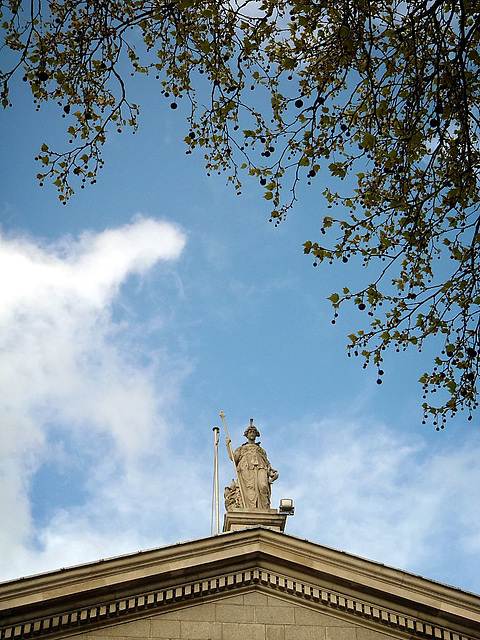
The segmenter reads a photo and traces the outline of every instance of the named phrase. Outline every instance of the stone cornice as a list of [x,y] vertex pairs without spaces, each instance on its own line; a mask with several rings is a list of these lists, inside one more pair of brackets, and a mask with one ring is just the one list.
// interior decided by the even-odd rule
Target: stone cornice
[[[283,592],[288,597],[299,597],[307,602],[334,609],[340,614],[362,616],[373,624],[387,625],[398,632],[444,640],[456,640],[455,634],[478,639],[480,626],[480,597],[389,567],[284,534],[257,528],[188,542],[0,584],[0,618],[4,626],[0,640],[73,632],[77,627],[137,614],[141,610],[171,606],[184,600],[211,597],[223,590],[239,590],[253,584]],[[432,637],[420,630],[426,626],[432,629]],[[391,622],[396,619],[405,621],[405,625]],[[293,590],[286,587],[287,582],[295,585]],[[378,617],[366,612],[376,610]],[[260,572],[255,579],[253,571]]]
[[335,584],[342,584],[354,590],[373,594],[377,597],[404,603],[408,608],[415,607],[433,612],[471,617],[480,626],[480,596],[401,570],[305,540],[291,536],[272,536],[269,542],[269,552],[275,558],[282,558],[283,562],[294,561],[303,573],[308,572],[316,576],[323,576],[323,583],[327,580]]
[[362,619],[371,626],[379,628],[388,633],[402,637],[438,640],[470,640],[480,637],[472,634],[463,634],[419,617],[400,613],[329,589],[321,588],[303,581],[293,580],[286,576],[259,568],[253,568],[144,593],[124,598],[110,599],[96,604],[60,611],[52,615],[28,619],[0,627],[0,640],[20,640],[44,636],[57,637],[75,634],[96,627],[101,623],[114,624],[134,618],[146,611],[151,615],[179,605],[186,605],[204,601],[251,587],[258,588],[268,593],[285,594],[289,599],[311,606],[326,613],[336,614],[352,621]]

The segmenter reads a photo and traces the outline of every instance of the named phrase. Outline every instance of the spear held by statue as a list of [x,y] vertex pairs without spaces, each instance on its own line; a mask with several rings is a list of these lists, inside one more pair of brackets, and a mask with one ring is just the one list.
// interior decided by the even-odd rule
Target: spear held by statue
[[222,410],[219,414],[222,420],[224,427],[226,435],[226,445],[228,454],[233,464],[236,478],[240,493],[242,504],[244,508],[247,503],[246,503],[244,490],[242,484],[237,468],[231,443],[225,419],[225,414]]

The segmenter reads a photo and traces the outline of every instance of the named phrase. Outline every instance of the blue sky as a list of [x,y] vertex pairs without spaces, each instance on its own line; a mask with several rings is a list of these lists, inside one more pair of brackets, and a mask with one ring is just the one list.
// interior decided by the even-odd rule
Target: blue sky
[[[206,178],[200,155],[187,156],[182,141],[187,131],[184,106],[173,112],[153,83],[143,78],[134,84],[135,99],[142,107],[139,133],[112,134],[105,148],[106,165],[96,186],[78,191],[66,207],[60,204],[53,186],[37,187],[35,156],[42,142],[62,144],[62,121],[55,106],[35,112],[23,85],[13,92],[14,108],[2,113],[1,135],[0,346],[0,412],[3,432],[0,454],[0,579],[7,579],[210,534],[213,426],[220,423],[219,411],[224,409],[234,445],[238,446],[250,417],[254,418],[271,461],[281,474],[273,489],[273,507],[285,496],[295,498],[296,515],[287,522],[289,533],[480,593],[480,441],[477,416],[469,423],[460,415],[441,434],[421,425],[421,389],[416,381],[428,365],[428,352],[388,356],[384,384],[378,387],[374,369],[364,371],[359,360],[346,358],[346,335],[361,326],[364,317],[357,309],[345,309],[334,327],[327,295],[373,277],[354,264],[312,268],[311,259],[303,255],[302,242],[316,239],[325,209],[320,193],[331,178],[321,173],[313,186],[302,191],[296,208],[277,229],[268,223],[268,208],[257,185],[248,181],[240,197],[219,177]],[[222,487],[231,482],[232,470],[222,443],[220,469]]]

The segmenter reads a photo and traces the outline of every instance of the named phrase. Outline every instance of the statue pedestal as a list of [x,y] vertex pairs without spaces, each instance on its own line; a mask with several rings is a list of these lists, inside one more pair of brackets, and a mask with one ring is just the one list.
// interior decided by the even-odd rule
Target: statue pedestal
[[278,513],[275,509],[260,509],[250,510],[237,508],[226,512],[224,518],[223,532],[241,530],[254,527],[261,526],[274,530],[284,532],[287,515]]

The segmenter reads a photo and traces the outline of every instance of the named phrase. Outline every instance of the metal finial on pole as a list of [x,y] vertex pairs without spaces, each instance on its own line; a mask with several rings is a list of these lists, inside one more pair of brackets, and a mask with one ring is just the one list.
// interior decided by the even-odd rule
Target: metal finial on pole
[[238,473],[236,464],[233,452],[231,445],[231,439],[230,439],[225,419],[225,413],[222,411],[220,411],[220,416],[222,420],[224,427],[226,435],[226,443],[227,449],[229,456],[233,463],[236,478],[239,489],[243,507],[247,506],[246,504],[243,487]]
[[[219,435],[220,429],[216,426],[211,429],[214,431],[214,463],[213,486],[212,506],[212,510],[211,533],[218,535],[219,531],[220,516],[219,511],[219,483],[218,460],[218,451]],[[214,528],[214,512],[215,514],[215,531]]]

